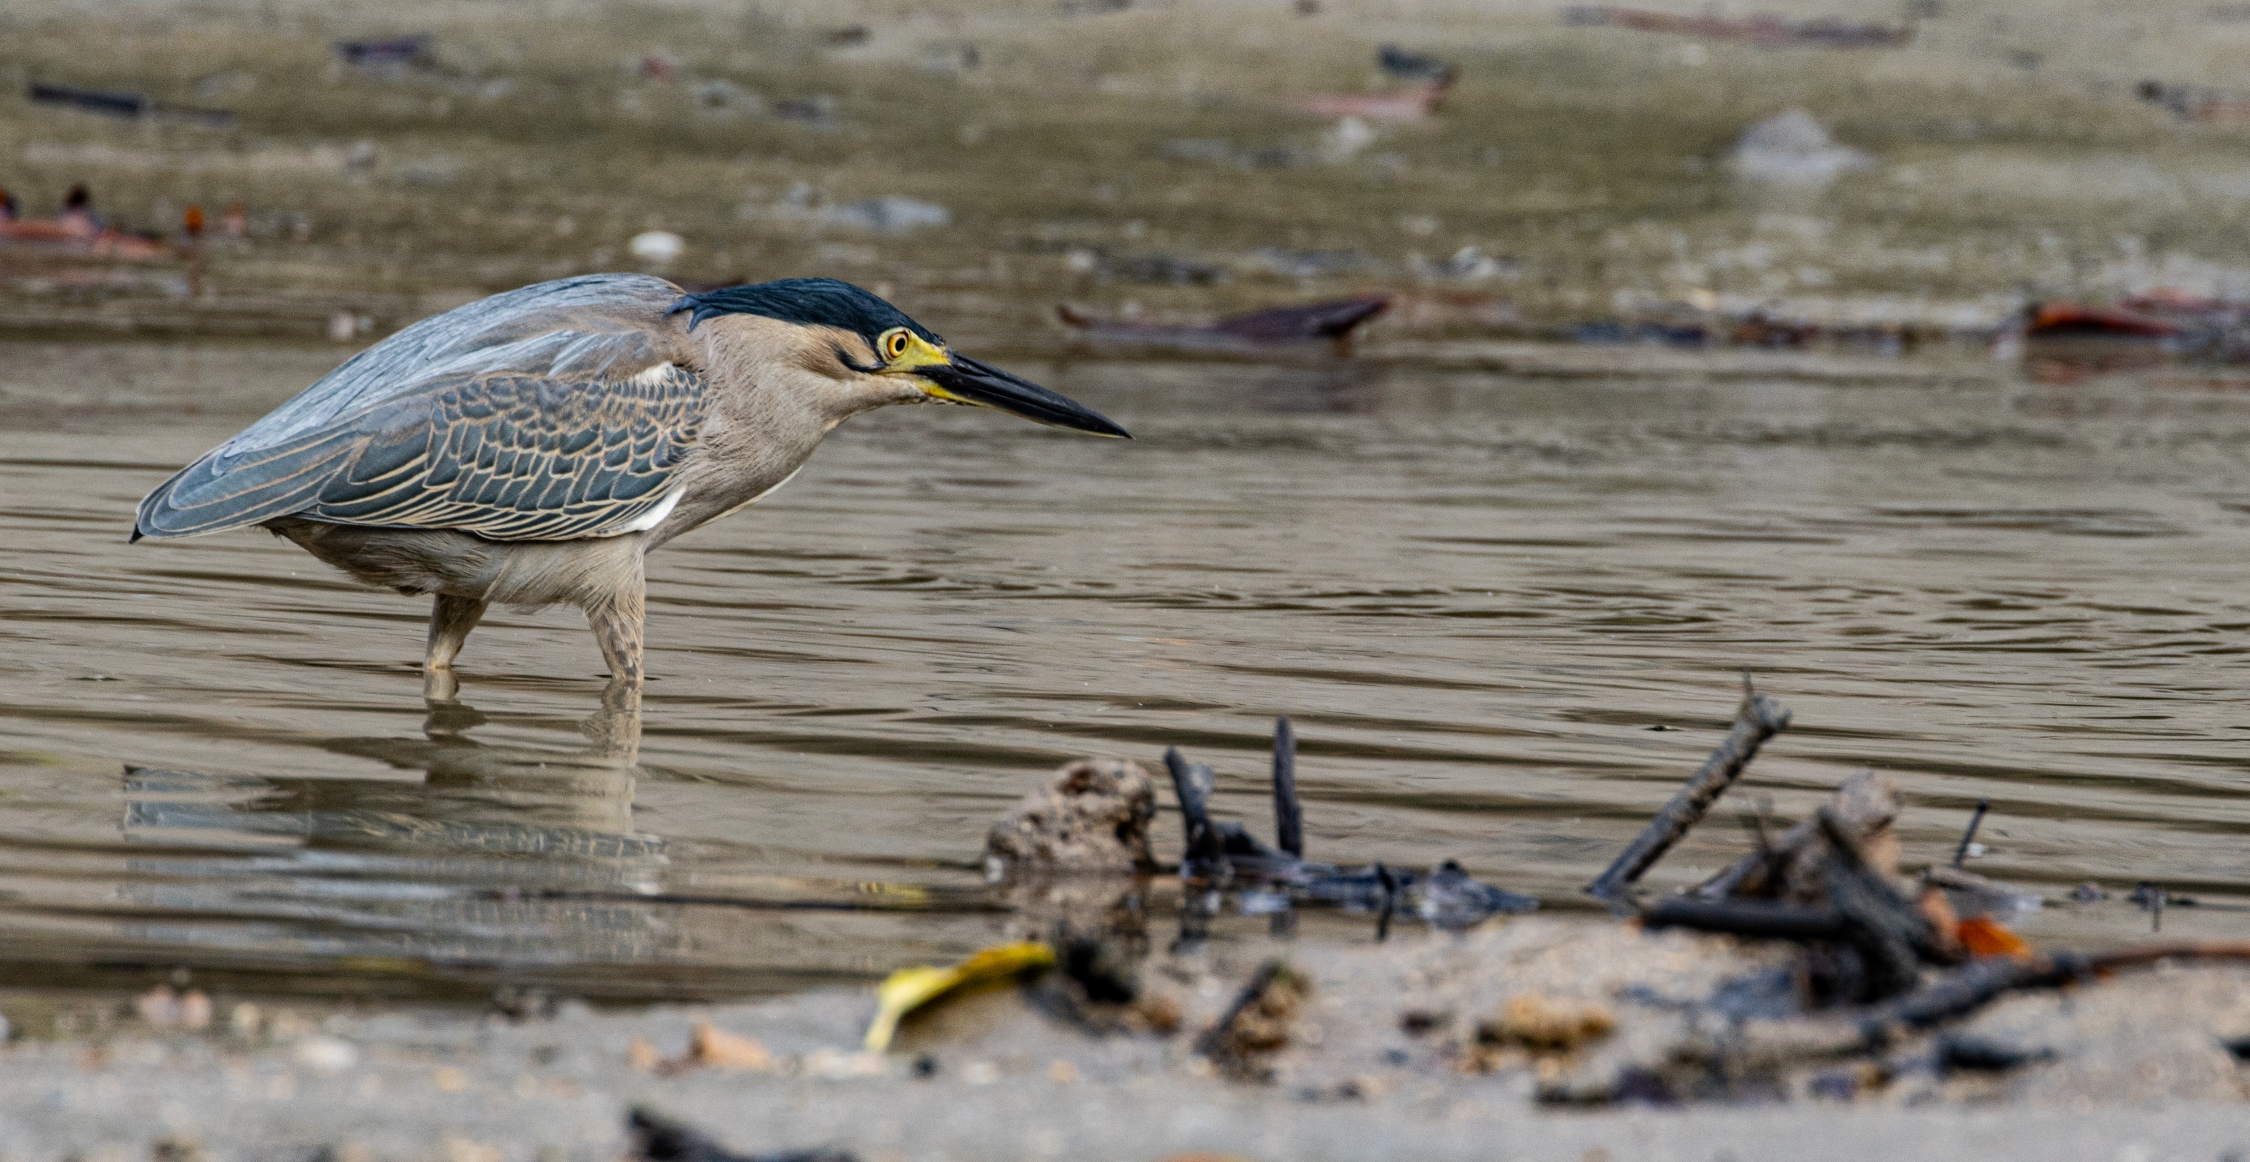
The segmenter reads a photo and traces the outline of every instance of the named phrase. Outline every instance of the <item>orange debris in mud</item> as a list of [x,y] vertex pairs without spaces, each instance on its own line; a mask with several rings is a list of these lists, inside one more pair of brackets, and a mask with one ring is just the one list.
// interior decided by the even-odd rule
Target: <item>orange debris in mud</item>
[[2030,945],[2003,925],[1987,917],[1974,917],[1959,922],[1955,929],[1955,938],[1974,956],[2003,956],[2022,961],[2029,961],[2035,955]]

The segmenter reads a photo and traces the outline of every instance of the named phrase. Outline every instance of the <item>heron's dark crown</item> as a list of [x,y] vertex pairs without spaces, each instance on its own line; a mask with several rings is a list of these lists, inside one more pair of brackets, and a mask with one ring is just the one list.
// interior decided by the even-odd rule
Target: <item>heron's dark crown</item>
[[943,346],[942,339],[881,298],[857,286],[831,278],[795,278],[727,288],[686,295],[666,312],[691,311],[690,329],[710,317],[723,314],[752,314],[787,322],[840,328],[873,340],[888,329],[903,326],[934,345]]

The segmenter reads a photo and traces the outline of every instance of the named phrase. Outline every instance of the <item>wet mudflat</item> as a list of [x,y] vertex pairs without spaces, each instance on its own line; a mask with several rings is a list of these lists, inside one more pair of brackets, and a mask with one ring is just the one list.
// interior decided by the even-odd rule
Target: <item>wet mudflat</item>
[[[138,495],[336,362],[334,348],[0,345],[0,636],[0,926],[19,982],[137,986],[179,964],[240,989],[480,996],[502,981],[615,1000],[755,994],[958,956],[1001,930],[976,857],[989,821],[1059,762],[1087,753],[1147,761],[1175,742],[1219,768],[1219,812],[1259,818],[1271,715],[1295,718],[1310,848],[1328,860],[1424,866],[1452,856],[1479,878],[1565,905],[1700,759],[1731,718],[1738,670],[1787,698],[1797,718],[1743,789],[1793,819],[1859,766],[1887,769],[1907,791],[1903,842],[1935,859],[1978,798],[1994,800],[1977,869],[2060,898],[2087,879],[2121,894],[2144,879],[2218,905],[2250,898],[2239,659],[2250,617],[2238,577],[2250,546],[2250,397],[2167,379],[2035,384],[1989,363],[1611,356],[1566,376],[1456,372],[1429,358],[1302,364],[1064,361],[1027,351],[1008,363],[1120,419],[1139,439],[1097,446],[966,409],[908,409],[854,420],[787,490],[653,558],[650,688],[637,760],[595,743],[600,663],[573,613],[497,614],[469,645],[458,705],[426,706],[417,672],[423,604],[356,588],[264,533],[127,547]],[[2027,937],[2095,944],[2138,938],[2149,918],[2116,900],[2020,918]],[[1740,854],[1741,833],[1705,826],[1651,880],[1681,883]],[[2166,936],[2238,931],[2239,913],[2172,908]],[[1372,925],[1336,917],[1307,924],[1310,938],[1366,941]]]

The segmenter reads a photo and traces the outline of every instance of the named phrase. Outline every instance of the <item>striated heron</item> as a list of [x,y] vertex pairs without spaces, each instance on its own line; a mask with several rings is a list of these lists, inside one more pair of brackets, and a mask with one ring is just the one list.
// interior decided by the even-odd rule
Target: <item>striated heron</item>
[[828,431],[850,416],[887,404],[940,402],[983,406],[1099,436],[1126,437],[1122,427],[1061,395],[952,351],[941,338],[874,294],[833,279],[792,279],[691,294],[655,276],[601,275],[552,281],[501,294],[416,323],[354,357],[273,412],[171,477],[141,502],[132,539],[181,537],[259,525],[367,584],[435,598],[424,665],[433,689],[450,689],[450,669],[465,639],[491,603],[533,607],[567,602],[584,609],[615,683],[637,688],[643,674],[644,555],[677,536],[753,503],[790,480]]

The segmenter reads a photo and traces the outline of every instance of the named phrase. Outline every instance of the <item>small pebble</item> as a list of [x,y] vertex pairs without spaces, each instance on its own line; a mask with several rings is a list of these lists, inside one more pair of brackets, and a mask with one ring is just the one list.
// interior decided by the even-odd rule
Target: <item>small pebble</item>
[[294,1055],[297,1063],[320,1072],[333,1073],[352,1068],[357,1063],[358,1051],[352,1044],[338,1038],[322,1035],[305,1037],[297,1043]]
[[135,1008],[140,1017],[149,1024],[161,1028],[170,1028],[179,1021],[179,999],[169,984],[160,984],[135,999]]

